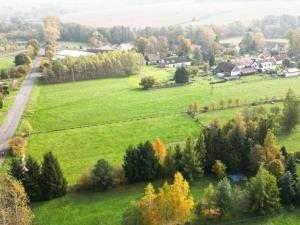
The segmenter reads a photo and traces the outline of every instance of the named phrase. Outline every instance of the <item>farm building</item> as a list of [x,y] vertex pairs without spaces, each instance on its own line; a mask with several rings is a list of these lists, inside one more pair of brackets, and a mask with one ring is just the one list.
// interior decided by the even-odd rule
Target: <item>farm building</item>
[[241,75],[244,76],[252,75],[256,74],[257,70],[255,68],[249,67],[244,67],[246,68],[242,68],[241,71]]
[[146,54],[145,56],[145,60],[147,65],[156,65],[160,63],[160,54],[158,53],[154,54]]
[[256,60],[252,65],[252,67],[258,71],[263,72],[268,72],[276,70],[277,66],[277,64],[274,58],[273,57],[269,58],[260,60]]
[[183,66],[190,66],[191,64],[191,60],[189,58],[180,56],[174,56],[170,57],[164,58],[160,60],[160,66],[166,68],[175,68]]
[[57,52],[56,56],[52,58],[52,60],[56,60],[60,59],[61,60],[65,58],[66,57],[75,57],[88,56],[95,55],[95,53],[88,52],[84,51],[72,50],[63,50],[58,52]]
[[228,77],[236,77],[240,75],[241,73],[241,68],[240,70],[237,66],[230,62],[222,62],[224,63],[220,63],[214,71],[214,74],[221,78]]
[[284,77],[292,77],[299,76],[300,74],[300,70],[297,68],[288,68],[284,70],[283,73]]

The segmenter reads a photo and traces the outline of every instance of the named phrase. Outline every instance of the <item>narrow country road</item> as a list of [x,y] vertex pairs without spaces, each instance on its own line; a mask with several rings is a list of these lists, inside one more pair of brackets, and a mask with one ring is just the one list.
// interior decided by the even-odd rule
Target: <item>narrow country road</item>
[[8,140],[14,136],[17,129],[23,113],[24,111],[30,95],[34,84],[36,80],[40,75],[41,74],[37,72],[40,65],[41,59],[42,58],[38,58],[36,61],[34,66],[30,75],[28,75],[15,99],[13,104],[9,110],[3,123],[1,127],[0,128],[0,166],[1,168],[4,158],[5,152],[7,151],[8,147]]

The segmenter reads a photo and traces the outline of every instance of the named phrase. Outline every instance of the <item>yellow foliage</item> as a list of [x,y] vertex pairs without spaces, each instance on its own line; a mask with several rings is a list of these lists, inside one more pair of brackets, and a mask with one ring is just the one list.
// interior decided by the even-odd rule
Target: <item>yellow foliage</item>
[[153,144],[153,148],[156,156],[159,160],[159,163],[162,165],[164,165],[166,156],[166,148],[163,142],[158,138],[157,138]]
[[161,188],[159,189],[159,193],[156,194],[154,189],[152,185],[150,184],[147,186],[145,196],[138,202],[138,206],[142,213],[143,218],[145,225],[172,225],[183,224],[187,222],[189,218],[194,205],[193,198],[189,196],[189,185],[187,181],[183,177],[180,173],[176,173],[173,185],[170,185],[167,183]]
[[21,156],[25,153],[26,149],[26,145],[27,143],[25,138],[21,137],[16,137],[12,138],[9,142],[10,150],[11,155],[16,156]]
[[10,177],[0,178],[0,224],[11,225],[28,225],[32,224],[33,216],[30,209],[28,205],[28,200],[27,195],[22,184],[18,181]]

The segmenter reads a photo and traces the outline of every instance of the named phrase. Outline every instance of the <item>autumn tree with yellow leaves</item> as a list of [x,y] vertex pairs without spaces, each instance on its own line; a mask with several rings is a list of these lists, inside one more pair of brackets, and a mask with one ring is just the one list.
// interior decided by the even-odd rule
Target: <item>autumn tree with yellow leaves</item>
[[160,165],[163,166],[165,162],[166,154],[166,148],[163,142],[158,138],[154,141],[153,145],[153,149],[155,153],[155,155],[159,160]]
[[173,225],[182,224],[186,223],[189,219],[192,210],[194,205],[193,199],[189,194],[190,191],[188,182],[187,182],[179,172],[175,174],[175,178],[174,183],[170,185],[166,182],[163,187],[159,189],[157,194],[151,184],[147,186],[145,194],[143,198],[139,200],[137,204],[142,213],[143,221],[145,225]]
[[28,225],[32,224],[33,215],[28,204],[28,200],[27,195],[21,183],[11,177],[7,177],[3,178],[0,178],[0,224],[11,225]]

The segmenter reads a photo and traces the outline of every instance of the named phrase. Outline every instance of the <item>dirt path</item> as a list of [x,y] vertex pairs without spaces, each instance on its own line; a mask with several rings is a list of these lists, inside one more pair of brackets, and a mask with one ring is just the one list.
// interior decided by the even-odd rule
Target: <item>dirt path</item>
[[8,140],[14,136],[17,129],[23,113],[24,111],[30,95],[34,84],[36,80],[40,75],[41,74],[37,72],[40,64],[41,60],[39,57],[36,61],[36,62],[30,75],[28,75],[28,76],[24,82],[22,87],[16,97],[13,104],[9,110],[3,123],[1,127],[0,128],[0,166],[1,168],[4,158],[5,154],[8,148],[8,143],[7,145]]

